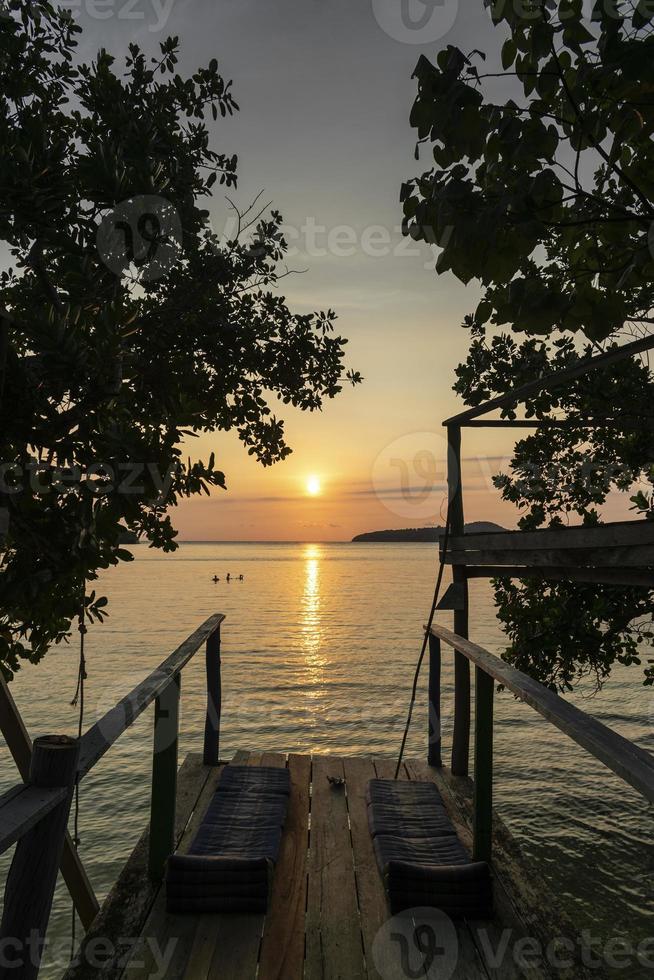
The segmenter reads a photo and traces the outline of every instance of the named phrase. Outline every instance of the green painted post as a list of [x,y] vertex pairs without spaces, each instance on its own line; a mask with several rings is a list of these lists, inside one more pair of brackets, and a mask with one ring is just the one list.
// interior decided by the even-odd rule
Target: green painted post
[[[470,709],[470,663],[459,651],[454,653],[454,715],[451,770],[454,775],[467,776],[469,771]],[[460,537],[465,533],[461,459],[461,429],[457,426],[448,426],[448,488],[450,531],[451,537]],[[465,566],[455,565],[451,568],[453,582],[461,586],[464,598],[463,608],[454,611],[454,632],[464,638],[468,638],[469,619],[468,602],[468,587]]]
[[149,849],[149,874],[152,879],[161,880],[164,874],[165,864],[175,847],[175,830],[178,752],[179,706],[181,679],[178,673],[155,701],[155,709],[151,809]]
[[218,766],[219,760],[220,724],[221,719],[222,701],[221,674],[221,640],[220,627],[207,639],[206,647],[207,708],[205,722],[203,761],[206,766]]
[[493,711],[494,679],[479,667],[475,669],[476,696],[475,701],[475,771],[474,776],[473,859],[477,861],[490,861],[492,850],[493,733]]
[[442,767],[441,745],[441,646],[440,639],[432,634],[429,634],[429,692],[428,743],[428,765],[436,767]]

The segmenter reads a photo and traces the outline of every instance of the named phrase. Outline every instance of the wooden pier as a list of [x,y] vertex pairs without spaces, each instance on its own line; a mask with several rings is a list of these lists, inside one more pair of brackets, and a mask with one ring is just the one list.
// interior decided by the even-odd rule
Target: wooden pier
[[[96,976],[142,980],[147,978],[197,980],[386,980],[390,975],[405,980],[407,974],[387,963],[381,975],[373,946],[378,932],[390,918],[383,883],[375,861],[366,813],[365,790],[369,778],[393,778],[396,763],[390,759],[239,752],[234,761],[242,765],[288,766],[291,777],[291,799],[267,915],[175,915],[166,913],[164,885],[153,887],[147,876],[147,832],[138,844],[81,949],[81,962],[67,972],[65,980],[83,980]],[[572,936],[574,932],[544,884],[528,868],[507,828],[497,819],[495,830],[497,854],[501,856],[494,874],[496,914],[492,921],[467,921],[456,925],[456,980],[550,976],[548,971],[520,968],[521,958],[515,944],[531,935],[545,948],[553,936]],[[178,829],[180,853],[189,846],[224,768],[204,767],[201,755],[189,755],[181,767]],[[472,809],[471,782],[417,760],[406,760],[399,778],[435,781],[462,841],[472,850]],[[101,972],[84,962],[84,947],[104,936],[141,936],[132,949],[124,944],[113,961],[106,961]],[[576,970],[551,974],[559,977],[584,975]],[[329,783],[328,776],[346,780],[342,787]],[[510,939],[503,949],[502,938],[504,929],[510,930]],[[497,950],[503,950],[500,965],[493,959]]]
[[[78,740],[50,737],[33,746],[7,689],[0,686],[0,726],[23,780],[0,798],[0,854],[16,844],[6,888],[0,939],[15,945],[17,962],[0,966],[0,980],[36,980],[39,959],[17,961],[33,936],[44,940],[59,867],[87,933],[65,980],[140,978],[180,980],[391,980],[433,975],[432,971],[396,968],[389,956],[380,961],[375,940],[391,918],[368,827],[364,793],[369,778],[395,776],[393,759],[292,755],[271,751],[238,753],[240,764],[289,766],[291,797],[267,915],[167,915],[163,882],[167,857],[189,846],[226,763],[220,761],[221,683],[220,632],[224,616],[216,613],[197,629],[176,651]],[[444,975],[461,980],[507,980],[555,977],[562,980],[609,975],[599,966],[585,964],[578,936],[493,809],[493,705],[496,682],[506,688],[654,804],[654,756],[468,639],[468,579],[498,576],[605,583],[654,588],[654,522],[644,520],[589,528],[463,535],[463,493],[461,483],[461,429],[468,426],[530,426],[567,424],[562,419],[488,419],[485,414],[496,407],[507,413],[533,392],[553,389],[582,374],[652,348],[654,338],[648,337],[517,389],[446,421],[450,451],[448,467],[450,548],[443,548],[442,561],[452,565],[453,583],[437,608],[453,610],[454,632],[430,620],[426,632],[429,651],[429,731],[425,733],[425,760],[404,760],[398,778],[436,782],[460,839],[474,860],[489,862],[494,888],[494,919],[456,924],[455,964]],[[100,911],[89,880],[65,828],[74,789],[133,722],[154,702],[151,821]],[[202,756],[189,755],[177,770],[180,674],[202,645],[206,649],[207,707]],[[443,647],[452,651],[454,662],[454,717],[450,771],[441,764],[441,660]],[[474,784],[468,776],[471,741],[474,751]],[[573,424],[607,424],[607,419],[583,419]],[[473,723],[471,664],[475,667]]]

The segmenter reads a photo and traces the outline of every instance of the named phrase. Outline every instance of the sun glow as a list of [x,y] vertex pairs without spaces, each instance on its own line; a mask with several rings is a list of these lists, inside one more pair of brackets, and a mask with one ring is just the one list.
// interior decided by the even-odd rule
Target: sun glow
[[316,496],[320,494],[321,490],[321,484],[320,480],[317,476],[313,475],[307,478],[306,485],[306,491],[308,495],[312,496]]

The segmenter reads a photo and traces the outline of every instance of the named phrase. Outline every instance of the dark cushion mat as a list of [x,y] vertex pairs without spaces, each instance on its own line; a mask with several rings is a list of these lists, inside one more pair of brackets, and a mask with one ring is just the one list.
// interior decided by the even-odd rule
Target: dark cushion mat
[[266,912],[272,871],[278,855],[290,791],[289,770],[264,767],[229,766],[224,769],[216,791],[186,856],[175,854],[169,858],[166,881],[168,910],[175,913]]
[[437,907],[453,918],[488,918],[492,913],[492,886],[489,866],[484,862],[472,862],[458,837],[435,784],[424,782],[381,780],[370,780],[366,795],[368,802],[368,820],[377,862],[385,882],[392,914],[415,907],[426,906]]
[[387,804],[375,804],[368,807],[368,821],[371,834],[374,838],[379,835],[392,836],[430,837],[442,834],[449,835],[455,835],[455,831],[448,814],[443,806],[428,806],[412,809],[405,807],[403,810],[395,806]]

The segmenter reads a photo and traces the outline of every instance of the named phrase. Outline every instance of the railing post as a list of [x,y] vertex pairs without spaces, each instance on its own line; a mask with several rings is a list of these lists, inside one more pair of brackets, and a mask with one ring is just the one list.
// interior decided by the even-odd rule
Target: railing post
[[3,955],[0,977],[4,980],[32,980],[38,976],[55,886],[59,869],[77,769],[79,753],[79,741],[64,735],[51,735],[34,739],[30,764],[29,781],[34,787],[48,788],[65,787],[68,791],[66,798],[24,835],[17,844],[6,882],[2,922],[0,928]]
[[[99,909],[99,904],[78,853],[67,832],[65,837],[61,863],[61,872],[85,931],[89,929]],[[28,783],[32,751],[32,743],[8,686],[0,674],[0,728],[23,781]]]
[[492,809],[493,777],[493,713],[494,679],[481,668],[475,667],[475,751],[473,835],[473,860],[490,861],[492,849]]
[[429,695],[428,744],[428,765],[442,768],[441,743],[441,644],[439,638],[430,633],[429,638]]
[[179,707],[181,677],[177,673],[155,702],[154,736],[149,854],[149,874],[152,879],[159,880],[163,877],[166,860],[174,850],[177,782]]
[[[454,717],[452,751],[452,774],[466,776],[469,770],[470,710],[470,666],[468,660],[461,654],[455,651],[454,660]],[[461,430],[459,426],[448,426],[448,487],[450,530],[451,536],[460,536],[464,534],[464,518],[461,461]],[[465,566],[453,565],[452,570],[453,582],[462,585],[464,599],[463,608],[454,611],[454,633],[468,639],[468,586]]]
[[221,647],[220,626],[209,637],[206,646],[207,707],[205,725],[203,762],[206,766],[217,766],[219,762],[220,728],[222,699],[221,680],[221,660],[220,653]]

